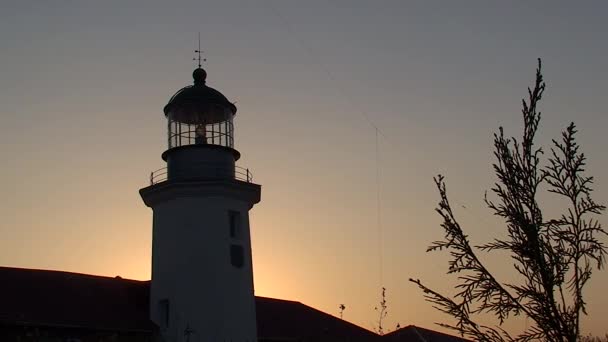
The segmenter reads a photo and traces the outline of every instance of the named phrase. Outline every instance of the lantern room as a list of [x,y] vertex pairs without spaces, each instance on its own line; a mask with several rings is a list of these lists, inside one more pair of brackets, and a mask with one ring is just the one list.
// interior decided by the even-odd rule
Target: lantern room
[[227,100],[225,96],[218,91],[206,85],[207,72],[199,67],[193,73],[194,84],[183,88],[176,93],[164,108],[164,113],[168,120],[168,149],[190,145],[213,145],[234,148],[234,133],[233,118],[236,112],[236,106]]
[[234,128],[233,119],[236,112],[236,106],[232,103],[220,92],[206,85],[207,72],[200,67],[193,71],[194,84],[181,89],[171,97],[164,110],[168,126],[168,148],[162,155],[168,166],[152,173],[150,177],[151,185],[166,180],[181,180],[236,179],[251,182],[251,176],[248,170],[236,167],[235,163],[240,157],[240,153],[234,149]]

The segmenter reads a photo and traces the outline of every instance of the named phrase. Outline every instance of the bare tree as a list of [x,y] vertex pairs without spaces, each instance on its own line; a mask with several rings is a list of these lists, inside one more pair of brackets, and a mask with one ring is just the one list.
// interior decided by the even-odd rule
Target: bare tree
[[346,308],[345,304],[340,304],[338,308],[339,308],[339,311],[340,319],[343,319],[343,315],[344,311]]
[[379,315],[377,323],[377,328],[375,328],[375,331],[380,335],[384,335],[384,329],[383,322],[386,317],[388,314],[388,306],[386,298],[386,288],[382,286],[380,305],[374,308],[374,309],[377,313]]
[[[417,279],[411,279],[424,293],[425,298],[439,310],[457,319],[455,324],[439,324],[478,341],[577,341],[580,337],[580,315],[586,314],[583,290],[595,268],[601,269],[605,261],[606,247],[597,237],[607,234],[595,217],[605,210],[604,205],[595,202],[591,197],[593,177],[585,175],[586,159],[575,140],[576,128],[573,122],[564,131],[560,140],[553,140],[547,164],[541,165],[542,149],[536,146],[534,141],[541,117],[537,107],[545,89],[539,58],[534,89],[528,88],[528,100],[523,100],[524,133],[521,140],[505,137],[502,127],[494,135],[495,162],[493,168],[498,179],[491,191],[493,200],[486,193],[485,202],[490,210],[505,222],[508,237],[473,247],[457,220],[449,202],[444,177],[440,175],[434,179],[441,199],[436,210],[442,217],[445,236],[443,240],[433,242],[427,251],[447,250],[450,255],[448,274],[458,274],[457,293],[452,297],[445,296],[429,288]],[[517,283],[503,283],[498,281],[477,255],[481,252],[503,251],[510,255],[515,273],[519,275]],[[558,217],[545,218],[537,197],[542,190],[567,200],[568,206]],[[510,316],[526,315],[533,323],[520,334],[512,336],[500,326]],[[490,314],[497,318],[498,326],[483,325],[475,322],[476,314]]]

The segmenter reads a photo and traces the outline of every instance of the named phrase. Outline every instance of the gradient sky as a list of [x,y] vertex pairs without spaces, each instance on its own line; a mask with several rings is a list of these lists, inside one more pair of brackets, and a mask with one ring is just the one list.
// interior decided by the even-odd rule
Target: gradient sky
[[[501,124],[509,135],[521,134],[520,101],[533,79],[537,56],[543,58],[547,90],[540,107],[544,115],[538,142],[546,147],[572,119],[580,128],[579,141],[589,159],[589,169],[596,178],[596,199],[608,202],[607,114],[608,3],[604,1],[278,1],[18,1],[0,2],[0,98],[2,121],[0,128],[0,190],[4,196],[0,210],[0,265],[61,270],[139,279],[150,279],[151,211],[142,203],[137,190],[147,185],[149,172],[164,165],[160,155],[166,147],[166,122],[161,109],[176,90],[191,83],[192,59],[199,30],[207,59],[208,83],[237,104],[235,143],[243,157],[239,164],[252,170],[256,182],[262,185],[262,202],[251,211],[256,295],[297,300],[337,316],[339,303],[346,304],[344,318],[371,330],[382,285],[387,288],[389,311],[385,327],[413,324],[435,329],[433,322],[448,319],[435,311],[407,279],[413,276],[440,290],[453,293],[453,283],[445,276],[446,256],[425,253],[426,245],[443,235],[434,208],[438,199],[431,176],[444,173],[457,214],[474,243],[481,243],[504,231],[483,205],[483,193],[493,185],[491,135]],[[608,311],[608,296],[601,291],[608,283],[608,272],[595,273],[586,293],[590,317],[584,318],[584,331],[603,335]],[[499,256],[487,260],[504,281],[513,278]],[[376,157],[379,167],[381,235],[377,221]],[[369,121],[381,129],[378,156],[375,152],[375,132]],[[508,324],[514,332],[527,324],[524,320]]]

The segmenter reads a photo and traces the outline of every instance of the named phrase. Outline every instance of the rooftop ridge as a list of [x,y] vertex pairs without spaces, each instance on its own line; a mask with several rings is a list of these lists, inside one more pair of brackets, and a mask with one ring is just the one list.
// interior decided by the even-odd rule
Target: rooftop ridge
[[118,276],[97,275],[93,274],[70,271],[66,271],[50,269],[42,269],[34,268],[18,267],[0,266],[0,270],[24,272],[37,273],[42,273],[40,272],[48,273],[70,275],[85,277],[94,278],[101,278],[109,280],[118,280],[122,281],[143,283],[150,282],[150,280],[141,280],[126,278],[116,275]]

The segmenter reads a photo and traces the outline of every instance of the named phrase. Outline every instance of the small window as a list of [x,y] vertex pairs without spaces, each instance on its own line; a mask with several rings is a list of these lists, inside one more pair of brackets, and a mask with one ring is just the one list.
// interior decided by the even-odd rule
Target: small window
[[234,267],[238,268],[242,268],[244,264],[244,251],[242,246],[234,244],[230,246],[230,253],[231,263]]
[[169,327],[170,318],[169,305],[169,300],[167,299],[163,299],[159,301],[160,322],[161,326],[161,328],[165,329]]
[[229,214],[229,221],[230,237],[236,239],[240,239],[241,237],[241,219],[240,212],[231,210],[228,214]]

